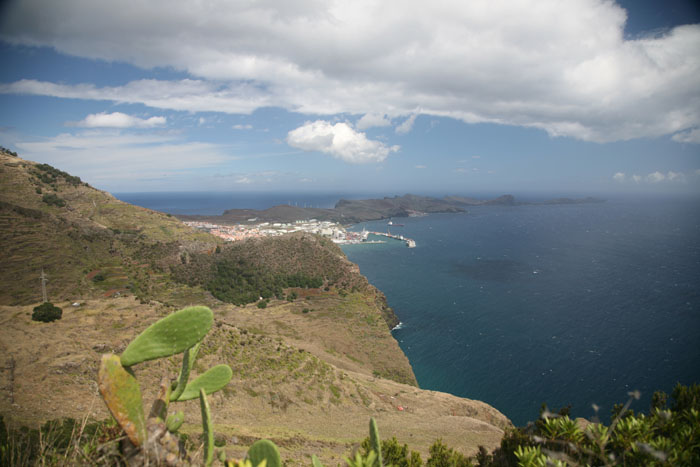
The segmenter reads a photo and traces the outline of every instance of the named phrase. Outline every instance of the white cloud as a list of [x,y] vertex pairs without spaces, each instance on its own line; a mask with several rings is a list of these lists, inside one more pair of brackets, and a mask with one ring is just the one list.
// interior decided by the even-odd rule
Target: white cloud
[[355,125],[358,130],[362,130],[373,127],[382,127],[391,126],[392,122],[386,115],[374,113],[367,113],[361,117],[359,121]]
[[425,169],[428,167],[424,165],[416,165],[415,168],[418,169]]
[[685,174],[678,172],[669,171],[666,175],[666,179],[669,181],[674,182],[685,182],[686,180]]
[[144,119],[119,112],[108,113],[104,113],[90,114],[80,122],[71,123],[71,126],[76,126],[90,128],[151,128],[165,125],[167,121],[165,117],[160,116],[156,116]]
[[189,0],[152,0],[148,2],[105,2],[26,0],[8,4],[0,21],[0,39],[17,44],[49,46],[69,55],[130,63],[142,68],[167,67],[188,72],[194,79],[174,81],[139,80],[120,86],[69,85],[29,80],[0,85],[0,92],[139,103],[162,109],[248,113],[260,107],[277,106],[296,112],[318,115],[350,114],[386,116],[387,120],[412,117],[418,107],[423,115],[450,117],[472,123],[488,122],[544,129],[548,134],[601,142],[672,134],[675,140],[696,142],[700,119],[700,53],[700,25],[684,25],[660,34],[631,40],[624,37],[626,12],[611,0],[521,0],[431,1],[430,9],[418,0],[263,2],[210,1],[205,8],[192,9]]
[[235,124],[237,125],[233,125],[232,128],[238,130],[249,130],[253,129],[253,126],[250,124]]
[[399,151],[399,146],[387,146],[382,142],[367,139],[365,133],[355,131],[351,126],[343,122],[334,124],[321,120],[307,123],[289,132],[286,140],[289,145],[307,151],[319,151],[333,156],[346,162],[355,163],[382,162],[392,152]]
[[413,114],[405,120],[399,125],[395,128],[396,133],[400,134],[404,134],[409,133],[412,129],[414,124],[417,117],[417,114]]
[[685,143],[700,143],[700,128],[695,128],[686,131],[674,134],[671,138],[675,141]]
[[[629,179],[630,180],[637,184],[641,183],[656,184],[668,182],[671,183],[686,183],[686,176],[684,173],[680,172],[669,171],[665,174],[659,171],[656,171],[643,176],[635,174],[630,176]],[[627,176],[621,172],[616,172],[612,178],[617,182],[623,183],[628,180]]]
[[355,127],[359,130],[366,130],[367,128],[387,126],[391,126],[391,119],[385,115],[376,113],[366,113],[356,122]]
[[[24,158],[41,162],[48,162],[82,178],[86,181],[103,189],[140,189],[151,186],[152,180],[178,176],[189,171],[215,166],[233,158],[225,155],[220,147],[207,143],[183,141],[176,136],[165,134],[137,134],[116,130],[87,130],[76,134],[64,133],[49,139],[40,141],[27,141],[15,143]],[[125,180],[132,184],[130,188],[124,186]],[[105,167],[111,168],[106,172]]]
[[663,181],[666,179],[665,175],[658,171],[651,173],[646,176],[646,181],[650,182],[651,183],[658,183]]

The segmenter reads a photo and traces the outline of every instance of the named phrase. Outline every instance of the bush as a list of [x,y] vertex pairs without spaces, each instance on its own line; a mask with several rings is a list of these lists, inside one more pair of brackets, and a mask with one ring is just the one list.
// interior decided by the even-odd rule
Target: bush
[[640,395],[636,392],[630,393],[630,400],[623,406],[615,406],[612,411],[613,419],[609,426],[596,422],[582,425],[571,419],[566,408],[556,414],[543,410],[540,420],[523,428],[512,430],[501,440],[501,447],[490,456],[481,450],[477,458],[480,466],[523,466],[558,465],[556,461],[563,460],[569,465],[632,465],[636,466],[671,465],[700,465],[700,400],[700,385],[684,386],[678,384],[671,395],[672,405],[667,409],[667,395],[660,392],[653,394],[650,414],[636,414],[628,408],[631,402]]
[[267,306],[267,301],[263,300],[261,300],[257,303],[257,307],[260,309],[265,309]]
[[101,273],[100,273],[96,275],[92,278],[92,281],[96,283],[98,282],[101,282],[106,280],[105,276]]
[[44,194],[42,198],[43,202],[49,205],[54,205],[58,207],[62,207],[66,205],[66,203],[63,199],[52,193],[50,194]]
[[32,320],[36,321],[45,322],[51,322],[62,318],[62,309],[56,306],[49,302],[44,302],[44,303],[34,308],[32,315]]

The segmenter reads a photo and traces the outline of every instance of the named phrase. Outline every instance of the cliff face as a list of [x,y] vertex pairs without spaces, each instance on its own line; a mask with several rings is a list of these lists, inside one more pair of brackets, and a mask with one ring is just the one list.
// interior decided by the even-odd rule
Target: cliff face
[[[203,368],[227,362],[234,370],[233,382],[211,398],[215,430],[228,438],[228,456],[242,457],[251,440],[269,437],[282,447],[283,458],[307,464],[310,453],[317,453],[326,463],[338,463],[366,433],[367,420],[374,415],[385,438],[396,437],[427,456],[427,448],[437,437],[470,455],[481,445],[494,448],[510,422],[496,410],[483,403],[417,388],[410,364],[389,331],[395,319],[382,293],[372,287],[336,246],[315,236],[300,236],[228,246],[211,236],[195,231],[164,214],[128,205],[61,173],[0,152],[0,237],[2,241],[0,278],[6,285],[0,294],[0,349],[3,367],[13,366],[15,372],[0,371],[0,413],[19,422],[35,423],[64,416],[106,418],[108,414],[94,387],[99,357],[106,352],[119,353],[146,325],[183,306],[200,303],[212,307],[216,323],[201,351]],[[242,262],[271,275],[295,272],[324,275],[324,287],[286,289],[298,295],[295,301],[272,298],[264,310],[253,305],[237,306],[216,300],[205,288],[208,273],[221,257]],[[39,277],[42,267],[48,275],[48,299],[63,308],[63,319],[52,323],[31,322],[31,309],[41,301]],[[136,369],[148,405],[164,372],[173,372],[178,363],[165,359]],[[197,432],[198,404],[186,405],[187,420],[194,420],[184,431]]]

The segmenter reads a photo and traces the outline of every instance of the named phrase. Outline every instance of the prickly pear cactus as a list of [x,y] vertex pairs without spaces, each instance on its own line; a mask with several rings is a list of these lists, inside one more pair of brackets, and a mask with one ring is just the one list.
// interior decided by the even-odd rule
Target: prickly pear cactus
[[187,384],[191,370],[194,364],[199,349],[201,345],[201,341],[187,350],[183,355],[182,366],[177,382],[170,396],[170,400],[175,400],[179,398],[184,390]]
[[316,454],[312,455],[312,467],[324,467],[323,465],[317,456],[315,455]]
[[210,394],[219,390],[225,386],[232,379],[232,370],[227,364],[221,364],[211,368],[191,382],[187,385],[181,395],[176,399],[170,399],[174,401],[185,401],[193,399],[199,396],[200,389],[204,390],[206,394]]
[[252,465],[256,466],[260,465],[263,461],[266,461],[266,467],[281,467],[281,458],[278,450],[275,444],[269,440],[263,439],[255,442],[249,449],[246,457],[251,461]]
[[138,383],[134,377],[124,369],[118,356],[111,354],[107,354],[103,356],[98,375],[98,387],[109,410],[126,434],[131,442],[136,446],[141,446],[146,438],[146,427],[141,394]]
[[211,466],[214,458],[214,436],[209,404],[206,397],[204,389],[200,389],[199,394],[203,427],[204,445],[205,466]]
[[165,423],[167,428],[169,432],[173,433],[177,431],[181,427],[184,422],[184,411],[179,411],[174,414],[168,415]]
[[132,341],[121,355],[121,364],[126,367],[157,358],[166,357],[185,351],[202,340],[212,326],[213,320],[213,313],[209,308],[202,306],[184,308],[164,318],[151,325]]
[[370,418],[370,445],[372,450],[376,452],[375,466],[380,467],[383,465],[382,453],[381,446],[381,441],[379,435],[377,424],[374,418]]

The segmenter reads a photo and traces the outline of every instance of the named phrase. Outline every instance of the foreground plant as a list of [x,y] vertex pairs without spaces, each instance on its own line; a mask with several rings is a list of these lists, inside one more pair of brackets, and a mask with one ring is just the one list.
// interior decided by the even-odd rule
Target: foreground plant
[[[130,445],[124,452],[131,463],[147,463],[175,466],[188,464],[189,460],[178,438],[174,435],[185,420],[183,411],[168,415],[170,402],[180,402],[199,398],[202,412],[202,422],[205,441],[204,448],[205,465],[211,465],[214,457],[212,424],[208,402],[206,396],[223,388],[231,379],[233,370],[227,365],[216,365],[190,382],[189,377],[201,343],[213,324],[213,313],[208,307],[185,308],[154,323],[133,340],[120,356],[109,354],[103,356],[98,376],[99,390],[110,412],[128,438]],[[134,365],[154,359],[167,357],[183,353],[181,370],[177,378],[172,381],[165,375],[161,381],[158,394],[147,417],[143,410],[141,391],[131,369]]]

